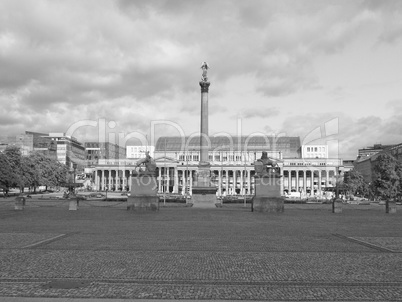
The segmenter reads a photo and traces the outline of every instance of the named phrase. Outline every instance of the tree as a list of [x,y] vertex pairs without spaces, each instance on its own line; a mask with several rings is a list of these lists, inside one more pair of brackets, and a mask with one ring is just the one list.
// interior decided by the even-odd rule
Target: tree
[[0,186],[6,193],[7,194],[10,188],[11,187],[16,183],[17,177],[5,153],[0,153]]
[[379,155],[373,168],[374,179],[373,184],[375,194],[383,199],[388,203],[388,201],[394,199],[398,195],[400,186],[400,179],[398,173],[400,165],[396,159],[392,156],[388,154],[384,153]]
[[35,187],[40,185],[48,187],[58,186],[62,183],[67,181],[66,180],[68,170],[67,166],[60,163],[56,160],[48,156],[38,152],[35,152],[30,155],[30,160],[34,163],[36,175],[35,173],[33,176]]
[[24,192],[24,188],[27,187],[33,187],[35,188],[40,182],[40,177],[39,172],[35,164],[35,163],[31,157],[22,157],[21,160],[19,185],[21,193],[22,192]]
[[21,173],[21,165],[22,155],[19,147],[15,146],[7,146],[4,152],[4,154],[7,158],[15,177],[13,179],[13,183],[9,186],[14,187],[20,187]]
[[351,170],[346,172],[345,171],[344,178],[344,182],[343,180],[345,190],[351,195],[355,195],[360,194],[364,195],[368,193],[368,185],[364,180],[364,178],[362,174],[358,171],[354,169]]

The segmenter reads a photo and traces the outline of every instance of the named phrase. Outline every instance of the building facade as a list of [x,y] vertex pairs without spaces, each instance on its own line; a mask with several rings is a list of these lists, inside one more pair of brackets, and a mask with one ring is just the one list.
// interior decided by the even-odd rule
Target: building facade
[[66,136],[65,133],[50,133],[46,137],[51,140],[53,145],[55,145],[57,160],[61,163],[67,165],[68,169],[73,169],[73,163],[77,164],[76,171],[83,171],[85,166],[85,146],[74,137],[70,136]]
[[374,177],[373,169],[377,161],[378,155],[386,153],[392,156],[396,159],[402,163],[402,144],[396,144],[394,145],[390,145],[385,147],[381,150],[374,153],[370,155],[363,156],[359,156],[354,163],[355,169],[361,173],[365,181],[368,183],[372,182]]
[[[301,146],[299,137],[223,137],[210,137],[209,144],[209,161],[211,165],[211,180],[218,189],[217,194],[222,196],[229,195],[249,195],[254,194],[254,161],[260,158],[263,151],[267,152],[269,157],[276,160],[282,177],[282,193],[298,192],[307,195],[322,195],[327,189],[335,186],[335,179],[343,167],[341,159],[331,159],[324,156],[328,154],[327,146],[312,146],[311,152],[320,152],[321,156],[302,158],[302,150],[308,150],[306,146]],[[156,142],[154,158],[157,166],[158,193],[188,194],[192,194],[192,187],[197,175],[200,157],[199,142],[199,137],[162,137]],[[94,176],[96,189],[103,190],[131,190],[131,175],[135,168],[137,160],[119,160],[106,159],[100,160],[95,169]]]
[[22,156],[27,156],[28,154],[34,150],[33,145],[33,135],[25,134],[18,134],[20,135],[0,136],[0,152],[2,152],[9,146],[14,146],[18,147],[21,151]]
[[126,146],[126,157],[130,159],[135,159],[144,158],[147,151],[149,152],[151,157],[154,157],[154,150],[155,150],[154,146]]
[[98,160],[105,159],[126,159],[126,152],[125,148],[118,145],[107,142],[85,142],[84,147],[85,145],[85,149],[86,157],[87,167],[91,167],[97,165]]

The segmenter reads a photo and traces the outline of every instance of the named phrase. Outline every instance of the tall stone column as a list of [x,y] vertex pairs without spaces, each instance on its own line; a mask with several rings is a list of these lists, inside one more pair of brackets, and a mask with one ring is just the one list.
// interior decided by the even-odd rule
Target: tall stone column
[[217,188],[211,184],[211,166],[209,162],[209,144],[208,121],[208,97],[210,82],[208,81],[207,72],[209,68],[208,63],[203,62],[202,68],[203,72],[201,80],[199,84],[201,88],[201,106],[200,129],[200,156],[197,174],[194,184],[192,187],[192,196],[193,206],[198,207],[215,207],[215,203],[217,202],[216,194]]
[[200,81],[201,91],[201,111],[200,134],[201,132],[200,141],[200,164],[201,166],[205,165],[209,166],[209,162],[208,153],[209,149],[208,142],[208,133],[209,135],[208,126],[208,95],[210,83],[208,82]]

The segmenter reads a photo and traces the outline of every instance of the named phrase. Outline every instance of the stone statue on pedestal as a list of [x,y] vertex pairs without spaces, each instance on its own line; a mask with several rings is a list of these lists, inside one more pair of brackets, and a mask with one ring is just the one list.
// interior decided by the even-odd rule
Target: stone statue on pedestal
[[267,156],[267,152],[262,152],[262,154],[261,158],[255,161],[254,164],[254,168],[257,176],[261,176],[271,174],[279,175],[279,167],[277,163],[274,159],[272,159]]
[[[153,158],[149,155],[149,151],[146,151],[146,157],[143,159],[141,159],[137,162],[136,167],[136,168],[142,166],[140,165],[144,165],[145,167],[145,172],[154,173],[156,169],[156,164]],[[141,169],[140,171],[142,171]]]

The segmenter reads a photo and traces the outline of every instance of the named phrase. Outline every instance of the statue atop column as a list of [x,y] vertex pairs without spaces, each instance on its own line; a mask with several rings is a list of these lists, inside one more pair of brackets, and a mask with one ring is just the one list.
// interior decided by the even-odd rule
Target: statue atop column
[[201,79],[202,82],[208,82],[207,72],[210,68],[207,62],[204,61],[202,64],[201,68],[203,71]]

